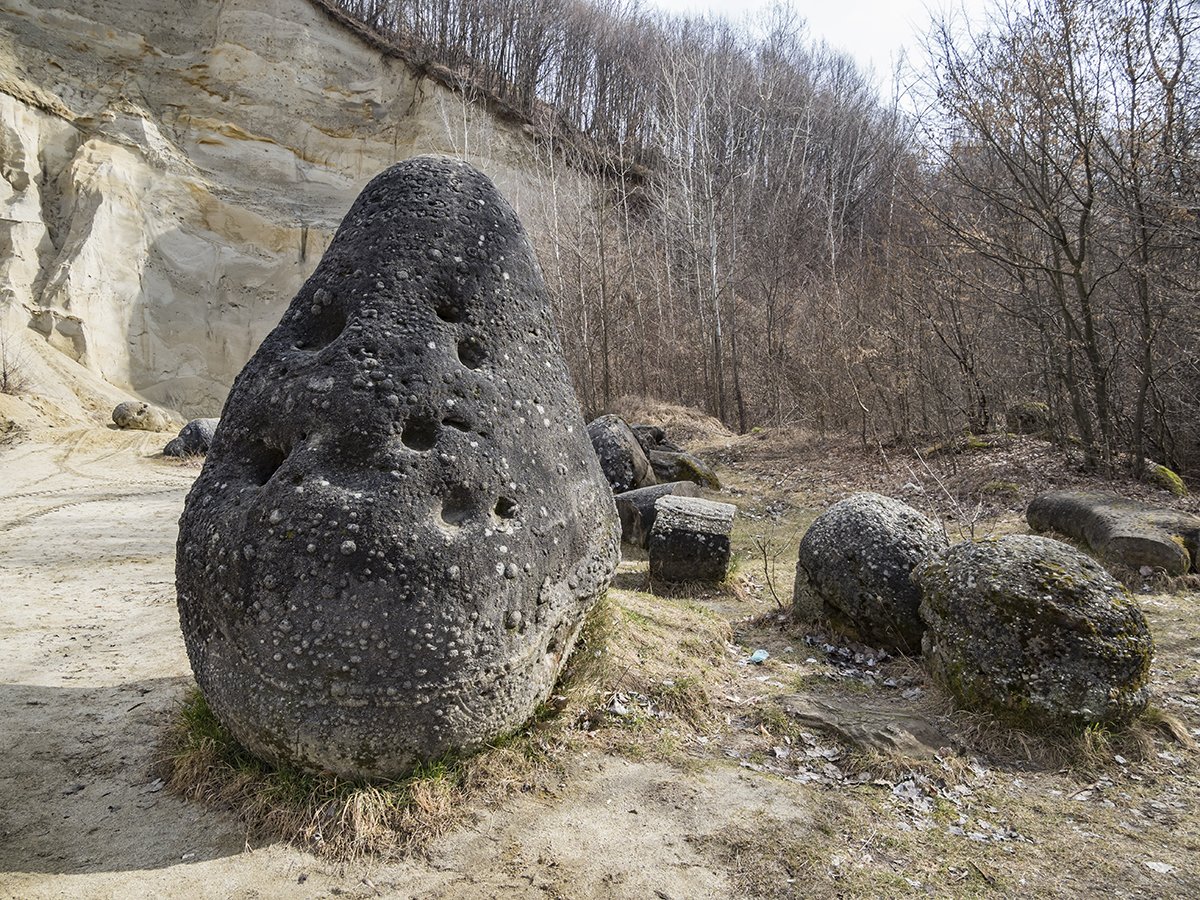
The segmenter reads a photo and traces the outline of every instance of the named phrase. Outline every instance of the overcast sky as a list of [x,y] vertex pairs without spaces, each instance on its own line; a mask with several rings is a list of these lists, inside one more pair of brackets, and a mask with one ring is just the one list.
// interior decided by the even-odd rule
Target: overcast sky
[[[972,21],[981,21],[989,0],[793,0],[793,9],[807,19],[811,35],[851,54],[865,67],[873,67],[880,84],[889,84],[895,59],[902,49],[907,49],[911,58],[919,52],[920,37],[927,31],[933,11],[953,9],[965,12]],[[648,0],[651,4],[670,11],[703,13],[714,12],[738,21],[748,12],[769,6],[772,0]]]

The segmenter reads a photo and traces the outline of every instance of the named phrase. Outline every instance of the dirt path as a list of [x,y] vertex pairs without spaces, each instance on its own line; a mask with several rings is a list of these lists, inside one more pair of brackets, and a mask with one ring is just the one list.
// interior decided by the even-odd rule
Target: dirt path
[[152,774],[155,750],[165,722],[191,679],[174,606],[173,566],[177,519],[195,471],[156,456],[162,436],[82,429],[45,431],[0,452],[0,708],[0,897],[285,897],[356,896],[448,897],[728,897],[732,891],[726,866],[715,859],[705,837],[766,809],[778,820],[801,822],[808,807],[802,786],[772,784],[763,776],[719,764],[684,779],[671,766],[586,755],[572,762],[556,797],[522,795],[438,843],[426,860],[339,869],[286,846],[249,849],[237,820],[172,796]]

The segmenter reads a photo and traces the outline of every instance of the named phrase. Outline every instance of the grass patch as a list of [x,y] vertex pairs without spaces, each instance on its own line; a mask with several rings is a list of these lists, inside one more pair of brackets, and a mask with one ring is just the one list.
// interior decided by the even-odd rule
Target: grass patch
[[460,822],[473,803],[499,798],[535,779],[539,769],[548,766],[548,750],[528,732],[497,742],[469,758],[439,760],[422,766],[403,780],[373,784],[345,780],[331,774],[314,774],[261,761],[240,746],[218,721],[198,688],[190,688],[168,735],[163,766],[169,787],[184,797],[234,809],[257,839],[285,839],[330,857],[348,859],[370,854],[388,854],[415,850]]
[[703,727],[713,719],[713,708],[705,686],[714,667],[726,664],[724,646],[730,635],[727,623],[701,607],[626,591],[613,591],[593,607],[555,694],[522,729],[493,742],[471,756],[446,758],[425,764],[401,781],[366,783],[269,764],[250,754],[223,728],[197,687],[188,691],[166,735],[159,771],[172,790],[189,799],[231,809],[244,821],[255,840],[286,840],[333,859],[351,859],[367,855],[394,856],[417,851],[467,818],[474,810],[563,777],[566,754],[583,743],[635,757],[669,758],[676,747],[670,733]]

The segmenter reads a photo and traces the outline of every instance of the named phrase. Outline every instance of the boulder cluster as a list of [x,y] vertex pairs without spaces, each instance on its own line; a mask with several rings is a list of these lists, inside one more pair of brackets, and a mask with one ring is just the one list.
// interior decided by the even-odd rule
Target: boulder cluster
[[710,466],[670,441],[662,427],[640,424],[630,425],[618,416],[609,414],[598,418],[588,425],[588,433],[597,457],[612,490],[620,519],[623,543],[648,551],[650,577],[664,582],[722,582],[727,575],[731,558],[731,535],[735,512],[734,505],[700,497],[701,488],[719,492],[721,483]]
[[902,502],[875,494],[857,494],[834,505],[815,521],[800,543],[793,611],[801,621],[824,620],[860,639],[906,654],[921,653],[931,674],[964,706],[985,710],[1006,721],[1026,727],[1074,727],[1126,724],[1146,708],[1153,643],[1142,613],[1128,590],[1089,556],[1064,543],[1040,536],[1018,535],[951,545],[939,526]]

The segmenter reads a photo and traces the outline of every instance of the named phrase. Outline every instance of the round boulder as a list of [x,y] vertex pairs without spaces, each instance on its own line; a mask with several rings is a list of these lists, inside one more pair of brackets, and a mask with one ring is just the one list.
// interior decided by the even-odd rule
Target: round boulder
[[587,426],[587,432],[603,472],[614,494],[636,489],[655,484],[656,480],[650,464],[638,440],[625,421],[618,416],[609,414],[599,417]]
[[1006,418],[1009,431],[1019,434],[1043,436],[1051,433],[1051,417],[1049,407],[1044,402],[1030,401],[1025,401],[1014,404],[1007,409]]
[[913,575],[923,590],[921,613],[927,625],[923,649],[930,671],[962,705],[987,711],[1022,727],[1081,727],[1094,724],[1124,725],[1147,705],[1153,642],[1142,613],[1130,593],[1093,559],[1061,542],[1037,536],[1013,535],[998,539],[957,545],[922,564]]
[[920,592],[909,576],[918,564],[949,545],[942,528],[911,507],[892,498],[873,493],[859,493],[834,504],[814,521],[800,542],[793,603],[794,616],[806,622],[824,618],[862,642],[909,654],[919,653],[924,627],[919,615]]
[[183,457],[204,455],[208,452],[219,418],[204,418],[191,420],[181,429],[178,436],[170,441],[164,448],[163,455],[173,457]]
[[514,211],[488,178],[465,162],[420,156],[400,163],[373,179],[355,201],[316,270],[235,381],[203,469],[185,502],[176,552],[180,622],[197,682],[218,718],[249,751],[268,760],[351,778],[399,778],[421,762],[473,749],[521,725],[550,694],[589,609],[606,588],[619,558],[619,527],[611,493],[590,447],[533,251]]
[[126,401],[117,405],[112,412],[112,420],[119,428],[157,432],[169,430],[172,426],[172,420],[168,414],[144,402]]

